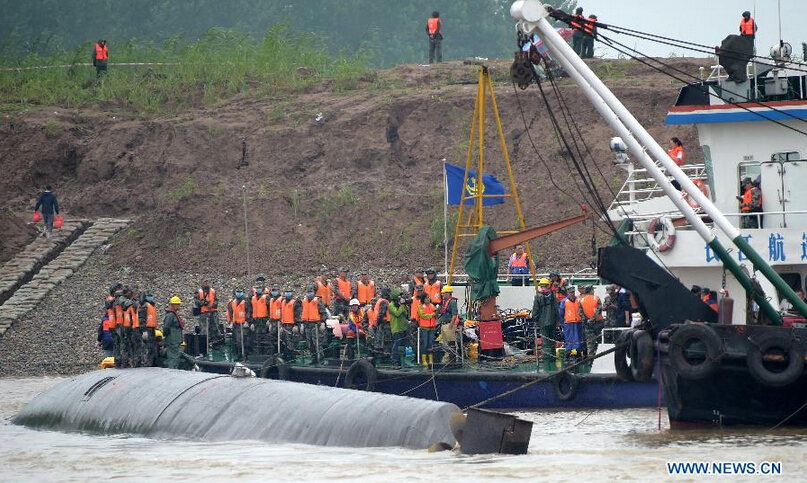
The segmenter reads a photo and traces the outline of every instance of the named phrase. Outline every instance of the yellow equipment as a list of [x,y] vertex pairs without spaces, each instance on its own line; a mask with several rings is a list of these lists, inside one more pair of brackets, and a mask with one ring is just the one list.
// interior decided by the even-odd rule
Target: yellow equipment
[[115,364],[114,359],[114,357],[106,357],[99,363],[98,368],[101,369],[114,368]]
[[549,279],[545,278],[541,278],[539,282],[539,285],[544,286],[544,285],[549,286],[550,284],[550,283]]
[[449,285],[447,285],[442,288],[441,293],[453,293],[453,287]]
[[182,303],[181,299],[177,296],[173,296],[170,300],[169,303],[172,304],[181,305]]

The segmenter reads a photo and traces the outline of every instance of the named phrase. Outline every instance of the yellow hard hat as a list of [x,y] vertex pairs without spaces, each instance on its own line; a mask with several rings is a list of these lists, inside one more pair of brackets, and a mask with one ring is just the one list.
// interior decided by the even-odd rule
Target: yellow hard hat
[[170,300],[169,303],[172,304],[181,305],[182,303],[181,299],[177,296],[173,296]]
[[453,293],[453,287],[449,285],[447,285],[442,288],[441,293]]
[[550,285],[550,283],[549,279],[545,278],[543,278],[539,280],[539,285]]

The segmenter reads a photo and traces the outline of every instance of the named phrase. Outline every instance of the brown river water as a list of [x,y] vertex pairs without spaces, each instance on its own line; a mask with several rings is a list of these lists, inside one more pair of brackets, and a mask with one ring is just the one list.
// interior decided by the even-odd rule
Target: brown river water
[[[465,456],[451,452],[433,453],[397,448],[340,448],[246,442],[210,443],[187,441],[166,441],[124,436],[102,436],[29,430],[9,423],[18,410],[38,394],[64,379],[56,378],[0,379],[0,481],[19,482],[154,481],[255,482],[275,481],[412,482],[494,482],[519,480],[557,482],[688,481],[807,481],[807,429],[751,429],[670,431],[664,411],[659,431],[657,409],[578,411],[540,411],[517,414],[535,423],[528,456]],[[668,474],[667,462],[754,462],[758,470],[761,462],[781,462],[781,474],[685,476]]]

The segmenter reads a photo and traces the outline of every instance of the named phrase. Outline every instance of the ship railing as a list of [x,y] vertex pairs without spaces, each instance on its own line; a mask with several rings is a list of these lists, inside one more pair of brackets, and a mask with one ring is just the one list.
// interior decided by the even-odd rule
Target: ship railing
[[[766,228],[765,224],[766,220],[772,228],[774,223],[778,226],[783,216],[792,215],[807,215],[807,210],[779,210],[781,211],[747,212],[723,213],[727,218],[737,220],[737,226],[744,229]],[[652,220],[663,216],[667,216],[678,219],[684,218],[679,211],[665,211],[667,212],[644,213],[640,215],[632,215],[631,218],[637,228],[624,232],[625,236],[630,237],[635,235],[642,236],[646,235],[645,227]],[[685,224],[676,226],[676,230],[685,230],[692,229],[691,224]],[[707,214],[703,213],[697,213],[698,216],[706,221],[707,225],[711,223]],[[754,220],[756,225],[747,223],[743,224],[743,221]]]
[[[632,205],[657,197],[666,196],[656,180],[648,175],[646,169],[642,168],[637,169],[629,169],[629,174],[611,204],[608,210],[626,211],[630,211]],[[690,179],[697,180],[707,180],[707,170],[705,164],[686,164],[680,167],[687,175]],[[666,170],[662,167],[662,173]]]
[[[599,280],[599,277],[594,269],[590,268],[585,268],[575,272],[563,272],[559,274],[563,279],[570,280],[583,280],[595,282]],[[452,275],[452,285],[465,285],[469,284],[470,278],[466,273],[456,273]],[[509,283],[512,275],[505,273],[499,273],[497,276],[497,282],[502,283]],[[536,274],[537,279],[545,278],[549,278],[549,273],[539,273]],[[442,281],[446,281],[446,273],[441,273],[436,276]],[[528,285],[531,284],[531,274],[522,275],[528,281]]]

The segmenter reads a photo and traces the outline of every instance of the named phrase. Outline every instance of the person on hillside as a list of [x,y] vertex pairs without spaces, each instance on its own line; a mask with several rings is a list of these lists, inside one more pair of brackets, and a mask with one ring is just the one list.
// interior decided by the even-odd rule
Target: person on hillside
[[162,325],[162,330],[166,352],[166,357],[167,367],[173,369],[179,369],[181,365],[181,346],[183,339],[183,335],[184,325],[178,313],[182,303],[178,296],[173,296],[169,302],[169,307],[165,309],[165,313]]
[[44,190],[40,195],[35,205],[34,212],[41,211],[42,216],[45,228],[43,234],[44,237],[49,238],[51,237],[54,224],[54,219],[59,213],[59,206],[57,198],[53,193],[51,185],[47,185]]
[[508,271],[510,275],[510,281],[512,286],[523,286],[530,271],[530,261],[527,254],[525,253],[523,245],[517,245],[514,252],[511,256],[508,263]]
[[440,327],[441,342],[444,347],[444,355],[442,361],[445,364],[455,360],[457,355],[461,349],[457,347],[457,332],[459,324],[459,313],[457,304],[457,300],[453,295],[453,288],[450,286],[446,286],[441,289],[441,299],[438,310],[437,321]]
[[102,39],[95,44],[92,57],[93,65],[96,69],[97,78],[99,78],[107,73],[108,57],[108,49],[106,40]]
[[748,39],[749,42],[753,43],[755,39],[755,35],[758,30],[758,26],[752,16],[750,11],[746,11],[742,13],[742,17],[739,28],[740,33],[741,37]]
[[394,288],[390,294],[390,301],[388,309],[390,316],[390,327],[392,340],[391,355],[393,359],[393,365],[397,366],[395,357],[400,357],[400,367],[405,367],[405,353],[409,322],[409,309],[407,305],[407,300],[400,288]]
[[550,370],[555,361],[554,346],[554,338],[555,330],[558,325],[559,315],[558,301],[550,287],[551,281],[546,278],[542,278],[539,282],[539,289],[534,298],[532,313],[532,322],[537,325],[541,338],[541,358],[543,362],[545,370]]
[[370,279],[368,271],[364,268],[360,273],[360,278],[356,285],[356,297],[362,306],[365,306],[371,303],[375,297],[375,282]]
[[347,317],[349,309],[349,302],[355,295],[355,286],[348,279],[348,268],[340,268],[338,277],[333,282],[332,286],[333,298],[334,296],[333,307],[334,315],[338,316]]
[[575,14],[569,24],[574,31],[572,37],[572,43],[573,49],[578,56],[583,57],[584,31],[584,26],[586,22],[585,18],[583,16],[583,7],[577,7]]
[[579,315],[582,320],[585,338],[586,352],[587,356],[595,356],[603,330],[602,303],[599,297],[593,293],[593,285],[588,285],[583,288],[583,294],[580,300],[579,309]]
[[439,63],[442,62],[442,49],[441,45],[443,37],[442,32],[442,22],[438,11],[434,11],[431,18],[427,19],[426,30],[429,40],[429,64],[433,64],[435,61]]
[[594,42],[597,37],[597,28],[595,24],[598,19],[596,15],[592,14],[588,16],[587,20],[583,26],[584,35],[583,42],[582,53],[581,57],[585,59],[594,57]]

